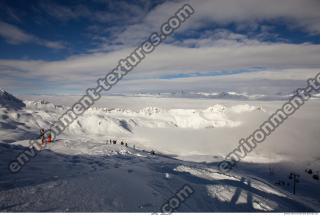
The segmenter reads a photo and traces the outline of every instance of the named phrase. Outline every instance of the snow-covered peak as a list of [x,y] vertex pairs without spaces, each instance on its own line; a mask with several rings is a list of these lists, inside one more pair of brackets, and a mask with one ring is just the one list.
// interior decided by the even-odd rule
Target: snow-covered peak
[[25,101],[25,103],[28,108],[42,110],[51,110],[51,111],[59,109],[57,110],[63,110],[63,106],[53,104],[53,103],[43,100],[39,100],[37,101]]
[[25,105],[20,99],[19,99],[9,93],[3,89],[1,87],[0,92],[0,107],[4,107],[12,109],[20,109],[26,106]]
[[158,114],[162,112],[163,112],[163,110],[157,107],[147,107],[145,108],[141,110],[140,109],[140,113],[146,114],[147,115],[151,115]]
[[223,113],[226,109],[227,108],[223,105],[217,104],[215,105],[210,107],[205,110],[207,112],[219,113]]

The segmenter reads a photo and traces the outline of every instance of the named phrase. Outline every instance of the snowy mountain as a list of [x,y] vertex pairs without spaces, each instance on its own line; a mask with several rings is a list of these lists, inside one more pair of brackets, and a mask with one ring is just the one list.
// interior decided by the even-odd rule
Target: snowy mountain
[[20,109],[26,106],[25,105],[21,100],[20,100],[15,97],[7,92],[3,89],[0,89],[0,107],[4,107],[14,109]]
[[[1,96],[2,107],[0,109],[0,203],[0,211],[38,212],[42,211],[65,212],[160,212],[182,186],[188,185],[195,191],[174,211],[183,212],[210,212],[217,211],[232,212],[236,211],[253,212],[315,211],[320,209],[318,197],[320,191],[315,180],[309,177],[301,177],[301,188],[297,196],[291,194],[291,186],[280,187],[275,184],[277,180],[287,178],[288,168],[303,174],[305,162],[300,165],[291,160],[281,160],[286,156],[270,158],[261,153],[242,162],[238,168],[227,174],[218,171],[217,163],[223,159],[223,154],[219,152],[218,132],[225,132],[221,145],[227,144],[227,136],[247,125],[249,117],[268,116],[268,110],[263,106],[243,103],[215,104],[202,108],[164,108],[149,106],[139,109],[96,107],[91,108],[70,125],[68,129],[44,149],[34,155],[29,143],[31,139],[39,140],[39,128],[47,129],[69,107],[62,105],[57,105],[43,100],[23,102],[3,90]],[[20,172],[13,174],[9,172],[8,165],[24,151],[28,151],[31,156]],[[209,148],[203,144],[206,133],[215,133],[216,135]],[[171,132],[178,132],[178,137],[187,139],[182,146],[178,145],[179,138],[170,139]],[[147,138],[151,134],[161,143],[156,145]],[[320,165],[320,161],[313,161],[312,168],[317,169]],[[276,172],[276,176],[270,174],[270,167]],[[205,158],[205,162],[196,162],[201,158]],[[116,140],[117,144],[110,143],[110,140]],[[120,145],[121,140],[129,145]],[[195,142],[191,139],[196,135]],[[150,152],[155,149],[155,154]],[[190,150],[191,145],[195,148]]]

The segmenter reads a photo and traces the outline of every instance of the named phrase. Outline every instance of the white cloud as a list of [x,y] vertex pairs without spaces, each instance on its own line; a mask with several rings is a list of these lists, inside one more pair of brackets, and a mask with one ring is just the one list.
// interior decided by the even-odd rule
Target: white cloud
[[23,43],[28,42],[34,40],[34,36],[31,35],[26,33],[20,29],[14,26],[4,22],[0,21],[0,36],[4,38],[9,42],[15,44]]
[[[165,83],[175,83],[174,88],[184,88],[186,83],[190,88],[198,86],[203,87],[203,86],[214,87],[216,82],[220,86],[224,83],[223,79],[229,83],[236,83],[234,86],[240,86],[236,79],[243,83],[249,84],[251,80],[262,78],[271,81],[275,83],[279,80],[290,80],[295,83],[310,74],[311,69],[318,70],[320,66],[319,59],[320,45],[304,44],[293,44],[277,43],[275,44],[243,43],[222,46],[202,47],[197,48],[179,47],[171,45],[167,45],[159,46],[157,50],[149,56],[123,80],[119,84],[122,88],[126,84],[130,84],[131,88],[127,86],[126,90],[143,88],[142,83],[150,83],[151,79],[155,80],[165,75],[186,74],[191,74],[195,72],[212,72],[230,69],[234,69],[255,67],[259,66],[274,71],[261,76],[262,73],[256,73],[255,77],[252,72],[244,79],[242,78],[246,76],[233,76],[237,78],[229,81],[228,78],[232,76],[205,77],[182,79],[173,81],[157,80],[151,89],[162,89]],[[50,83],[58,87],[62,85],[70,85],[74,88],[78,87],[80,91],[85,87],[95,86],[97,78],[103,77],[115,67],[120,59],[128,56],[133,49],[120,50],[108,53],[98,53],[78,56],[74,56],[65,60],[53,61],[2,60],[0,60],[0,71],[3,77],[9,76],[17,79],[17,85],[24,85],[24,79],[32,78],[41,80],[45,83]],[[226,86],[233,86],[228,83]],[[295,69],[293,74],[291,69]],[[136,82],[136,87],[132,86]],[[2,81],[6,81],[4,77]]]
[[112,90],[113,93],[119,93],[124,92],[124,93],[147,92],[174,92],[183,90],[184,91],[209,91],[214,92],[233,91],[242,93],[245,92],[251,94],[260,94],[273,95],[280,92],[285,94],[290,93],[300,87],[305,87],[307,78],[313,78],[320,71],[317,69],[303,69],[269,70],[254,72],[220,76],[200,77],[194,77],[174,79],[164,79],[132,80],[125,80],[115,86]]
[[195,9],[195,13],[191,19],[186,24],[190,28],[197,28],[212,22],[223,24],[230,23],[234,23],[257,22],[263,20],[267,20],[284,19],[291,22],[292,26],[302,27],[314,33],[320,33],[320,27],[319,23],[320,19],[320,15],[319,11],[320,7],[320,2],[316,0],[283,0],[281,1],[275,0],[201,0],[203,1],[190,0],[191,1],[177,2],[170,2],[160,5],[148,14],[146,21],[148,23],[153,23],[157,25],[161,24],[169,17],[184,3],[188,3]]
[[29,43],[35,43],[42,46],[49,48],[60,49],[65,48],[64,44],[62,42],[45,40],[34,35],[30,34],[15,26],[7,23],[5,22],[0,21],[0,37],[2,37],[7,41],[10,43],[14,44]]
[[[299,28],[313,34],[320,34],[320,6],[320,2],[316,0],[229,0],[185,0],[183,1],[173,1],[165,2],[157,6],[148,12],[141,21],[132,23],[127,23],[125,30],[120,26],[121,31],[110,32],[112,36],[112,40],[105,40],[102,42],[101,49],[110,50],[108,46],[113,46],[118,43],[125,44],[117,47],[121,48],[135,45],[151,33],[159,30],[160,26],[180,8],[187,2],[194,8],[195,12],[177,31],[181,33],[187,30],[192,31],[215,24],[226,24],[235,23],[237,28],[247,29],[261,27],[261,21],[275,21],[273,22],[286,21],[288,28]],[[266,35],[272,35],[267,31],[255,36],[255,38],[263,40]],[[223,43],[230,41],[219,41]]]

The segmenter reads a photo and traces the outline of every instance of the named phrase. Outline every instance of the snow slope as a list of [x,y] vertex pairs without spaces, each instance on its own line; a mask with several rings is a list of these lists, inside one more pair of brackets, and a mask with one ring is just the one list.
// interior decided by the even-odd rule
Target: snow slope
[[[159,155],[151,155],[146,152],[117,145],[108,145],[90,142],[91,148],[85,154],[72,148],[88,142],[60,140],[57,144],[42,152],[27,165],[20,173],[11,175],[6,168],[6,164],[24,147],[20,145],[26,145],[26,141],[18,142],[13,145],[0,144],[2,162],[0,166],[1,172],[6,174],[1,174],[0,195],[1,211],[51,211],[58,212],[91,211],[148,212],[160,211],[163,204],[170,199],[179,188],[186,184],[192,187],[195,191],[177,211],[211,212],[216,211],[314,211],[314,206],[297,199],[290,194],[256,178],[236,173],[226,175],[219,173],[215,167],[207,167],[203,164],[179,161],[172,158]],[[65,148],[68,144],[70,151]],[[62,150],[64,154],[56,152]]]
[[[215,104],[203,109],[191,108],[169,108],[146,107],[138,110],[115,108],[92,108],[69,127],[64,134],[59,136],[56,142],[49,145],[24,166],[21,172],[13,174],[8,171],[8,164],[21,152],[28,149],[30,139],[38,138],[40,126],[46,128],[66,110],[67,106],[57,105],[44,101],[24,101],[25,105],[18,106],[23,102],[7,93],[3,93],[1,100],[6,104],[0,106],[0,211],[57,212],[94,212],[112,211],[119,212],[159,212],[163,204],[170,200],[177,190],[186,184],[192,187],[195,191],[177,210],[183,212],[241,211],[245,212],[260,211],[320,211],[319,192],[319,183],[305,176],[300,180],[304,189],[299,190],[297,197],[290,194],[290,187],[279,187],[274,185],[275,181],[286,177],[287,170],[295,166],[294,171],[304,174],[303,165],[293,165],[292,161],[258,162],[244,162],[231,173],[223,174],[217,170],[217,162],[223,158],[217,153],[205,162],[187,161],[183,149],[180,157],[186,161],[160,153],[165,150],[156,150],[156,155],[149,154],[150,146],[139,133],[142,129],[149,134],[148,129],[166,132],[172,131],[191,132],[205,131],[212,132],[217,129],[230,131],[248,124],[242,116],[266,114],[267,110],[258,105],[240,104],[229,105]],[[109,139],[123,140],[129,143],[129,147],[105,143]],[[278,175],[272,176],[268,171],[271,165]],[[190,154],[193,160],[205,155]],[[319,162],[312,164],[312,168],[320,167]]]

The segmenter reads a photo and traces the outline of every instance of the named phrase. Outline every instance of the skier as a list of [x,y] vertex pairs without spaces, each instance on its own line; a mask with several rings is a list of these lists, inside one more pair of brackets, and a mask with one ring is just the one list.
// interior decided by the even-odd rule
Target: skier
[[40,130],[40,134],[41,144],[44,145],[45,143],[45,135],[44,137],[45,133],[45,131],[42,127]]
[[313,176],[314,181],[315,180],[319,180],[319,173],[318,173],[314,175]]

